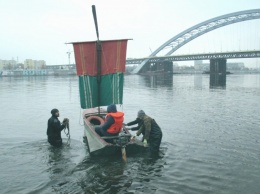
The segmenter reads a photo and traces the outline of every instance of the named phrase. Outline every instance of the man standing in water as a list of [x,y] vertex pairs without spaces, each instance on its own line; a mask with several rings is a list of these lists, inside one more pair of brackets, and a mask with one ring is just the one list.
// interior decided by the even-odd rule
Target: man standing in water
[[58,118],[59,116],[59,110],[55,108],[56,109],[52,109],[51,112],[52,116],[51,117],[48,121],[48,126],[47,130],[48,142],[52,145],[56,147],[58,147],[62,145],[61,131],[66,127],[69,122],[69,119],[65,118],[64,119],[62,123],[61,124]]
[[141,125],[137,133],[136,132],[136,136],[139,136],[141,133],[144,134],[143,141],[144,146],[147,147],[149,143],[149,147],[151,154],[156,154],[159,152],[159,148],[161,143],[162,136],[162,132],[161,129],[154,119],[153,119],[147,115],[145,113],[143,110],[139,110],[138,113],[137,117],[139,121],[138,123],[141,124]]

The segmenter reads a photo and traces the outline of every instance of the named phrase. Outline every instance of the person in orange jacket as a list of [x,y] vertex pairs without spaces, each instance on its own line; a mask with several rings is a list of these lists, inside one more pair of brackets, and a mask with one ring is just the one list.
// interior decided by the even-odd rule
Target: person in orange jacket
[[105,123],[102,125],[95,128],[96,133],[100,135],[101,136],[117,136],[119,132],[121,132],[122,127],[123,125],[124,117],[124,113],[122,112],[117,111],[116,105],[114,104],[112,104],[107,107],[107,114],[105,119]]

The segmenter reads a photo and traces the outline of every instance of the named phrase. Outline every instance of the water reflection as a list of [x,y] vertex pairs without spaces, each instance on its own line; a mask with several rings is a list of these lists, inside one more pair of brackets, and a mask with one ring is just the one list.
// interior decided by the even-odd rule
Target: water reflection
[[210,84],[208,85],[210,85],[210,89],[216,88],[221,89],[226,89],[226,75],[225,73],[221,74],[223,73],[210,73],[210,81],[209,79]]
[[50,178],[49,185],[46,189],[48,191],[64,193],[68,193],[68,191],[72,191],[73,189],[76,193],[81,190],[80,189],[80,188],[77,184],[77,178],[72,176],[72,173],[76,166],[77,161],[76,157],[78,156],[77,150],[75,149],[77,145],[76,145],[74,141],[73,147],[71,147],[67,144],[63,144],[62,146],[57,148],[49,145],[48,146],[47,151],[48,149],[47,158],[48,158],[47,163],[47,167],[46,171],[49,175]]
[[195,74],[194,77],[194,88],[198,89],[202,89],[203,88],[202,75],[203,74]]
[[173,83],[173,75],[171,74],[164,74],[160,75],[146,75],[141,77],[143,77],[145,82],[145,86],[149,87],[149,88],[166,87],[169,89],[172,89]]
[[87,193],[99,193],[102,191],[108,191],[116,193],[122,186],[122,182],[128,177],[124,176],[124,171],[125,163],[122,163],[121,158],[119,157],[88,157],[77,166],[74,172],[74,174],[78,176],[79,182],[79,184],[86,194]]
[[47,164],[49,168],[48,167],[47,172],[49,172],[50,179],[52,180],[59,181],[58,185],[66,184],[62,181],[63,182],[59,182],[63,179],[59,179],[64,176],[68,173],[68,170],[72,167],[72,163],[71,163],[69,154],[68,149],[69,148],[64,145],[62,145],[62,146],[58,148],[51,146],[49,146],[48,151],[49,151],[48,158],[48,162]]
[[86,157],[74,170],[73,174],[78,177],[79,181],[78,183],[81,187],[84,192],[87,193],[134,193],[139,192],[152,193],[159,188],[157,187],[159,186],[151,184],[155,177],[162,177],[165,162],[163,157],[152,158],[147,155],[141,155],[141,154],[134,157],[129,157],[127,163],[122,162],[121,157]]
[[63,146],[58,148],[51,146],[49,146],[48,151],[49,151],[48,158],[48,165],[50,168],[49,167],[50,176],[52,176],[56,174],[62,173],[63,172],[65,168],[63,166],[59,166],[59,164],[66,161],[64,155],[63,150]]

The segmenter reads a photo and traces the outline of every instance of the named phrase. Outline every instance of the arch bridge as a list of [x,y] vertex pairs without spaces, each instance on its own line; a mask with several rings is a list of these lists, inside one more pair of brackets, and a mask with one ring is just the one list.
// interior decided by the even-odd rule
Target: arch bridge
[[191,27],[178,34],[172,38],[167,41],[158,48],[147,58],[143,58],[143,59],[140,65],[139,65],[134,69],[132,73],[139,73],[140,71],[147,63],[151,58],[155,58],[158,53],[159,53],[166,48],[171,48],[170,51],[165,54],[165,58],[166,56],[170,57],[172,53],[173,53],[180,48],[189,42],[198,37],[204,34],[219,28],[225,26],[232,24],[249,20],[260,19],[260,9],[254,9],[252,10],[248,10],[236,12],[216,17],[205,21]]

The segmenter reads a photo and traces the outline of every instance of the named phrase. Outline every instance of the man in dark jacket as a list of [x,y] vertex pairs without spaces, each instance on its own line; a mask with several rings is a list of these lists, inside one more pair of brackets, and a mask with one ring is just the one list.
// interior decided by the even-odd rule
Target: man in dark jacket
[[149,145],[150,152],[153,154],[158,153],[161,142],[162,137],[162,133],[161,129],[154,119],[150,118],[152,117],[147,116],[143,110],[140,110],[138,113],[138,118],[142,120],[142,122],[143,122],[135,136],[139,136],[142,132],[144,134],[144,138],[143,142],[145,147]]
[[106,117],[105,122],[104,124],[95,128],[96,133],[100,135],[101,136],[117,136],[119,132],[120,132],[122,128],[122,124],[124,119],[124,113],[122,112],[117,111],[116,105],[114,104],[112,104],[107,107],[107,113]]
[[64,129],[69,122],[69,119],[65,118],[61,124],[58,118],[59,116],[59,110],[57,109],[52,109],[51,112],[52,116],[51,117],[48,121],[47,134],[48,138],[48,142],[52,145],[56,147],[58,147],[62,145],[61,131]]

